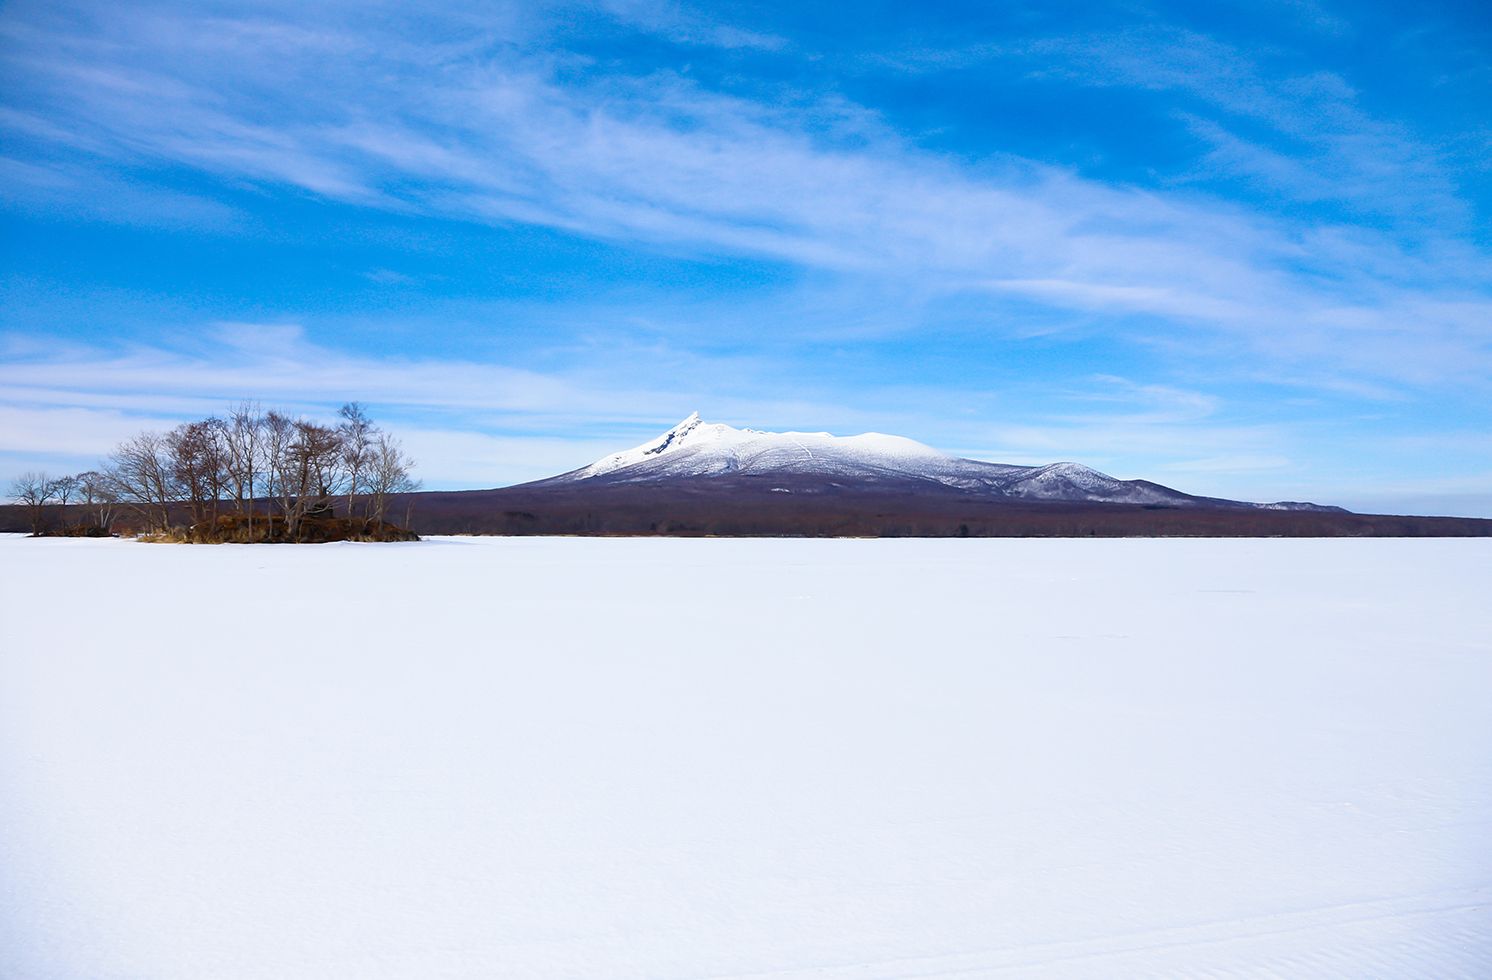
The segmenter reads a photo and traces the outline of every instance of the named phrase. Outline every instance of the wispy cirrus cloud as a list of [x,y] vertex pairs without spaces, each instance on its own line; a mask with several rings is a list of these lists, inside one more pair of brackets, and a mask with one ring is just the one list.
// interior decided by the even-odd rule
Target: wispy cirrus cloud
[[[1043,59],[1037,74],[1084,86],[1104,86],[1180,92],[1227,115],[1207,115],[1199,111],[1174,110],[1175,117],[1213,148],[1178,180],[1185,182],[1219,178],[1244,179],[1268,194],[1304,202],[1334,201],[1392,220],[1401,231],[1407,226],[1434,235],[1464,228],[1471,215],[1435,150],[1400,122],[1375,118],[1361,107],[1357,92],[1338,74],[1318,69],[1295,73],[1266,70],[1256,57],[1209,36],[1171,26],[1159,25],[1107,34],[1057,38],[1033,42],[1020,53]],[[1289,143],[1286,151],[1230,129],[1230,119],[1264,126],[1271,139]]]
[[[1434,237],[1463,232],[1472,218],[1471,208],[1458,191],[1451,167],[1441,157],[1445,142],[1426,139],[1400,120],[1378,118],[1364,108],[1359,94],[1338,72],[1294,65],[1280,49],[1252,51],[1181,26],[1155,22],[1106,31],[981,43],[951,49],[923,48],[877,56],[872,63],[897,71],[926,74],[1001,64],[1021,67],[1022,77],[1084,88],[1121,89],[1182,97],[1185,101],[1157,100],[1147,109],[1169,115],[1209,148],[1180,169],[1163,173],[1171,187],[1235,182],[1280,202],[1337,203],[1349,209],[1335,217],[1348,223],[1365,218],[1392,222],[1397,232]],[[1345,26],[1336,20],[1333,34]]]
[[[1442,233],[1430,246],[1375,227],[1252,214],[1222,200],[1110,186],[1037,162],[1010,158],[978,172],[908,145],[863,109],[833,98],[769,105],[708,89],[677,73],[569,78],[557,53],[524,47],[524,26],[448,41],[392,35],[362,21],[291,27],[266,18],[201,17],[169,6],[133,26],[119,13],[107,43],[85,33],[32,34],[22,66],[44,85],[74,147],[109,147],[142,165],[186,165],[229,181],[266,182],[365,207],[494,223],[530,223],[590,237],[767,258],[836,274],[900,279],[934,291],[1015,293],[1058,310],[1137,314],[1243,337],[1274,358],[1309,358],[1325,347],[1353,350],[1354,371],[1419,384],[1428,372],[1453,383],[1492,369],[1492,265],[1480,251]],[[1173,29],[1033,43],[1058,73],[1093,84],[1184,90],[1316,147],[1313,156],[1285,158],[1199,117],[1190,122],[1215,148],[1199,166],[1224,166],[1306,197],[1342,199],[1432,226],[1464,211],[1433,164],[1399,129],[1363,115],[1342,81],[1321,74],[1266,84],[1246,58],[1213,40]],[[1420,350],[1412,373],[1387,337]],[[427,84],[406,91],[397,80],[416,74]],[[391,79],[387,88],[365,84],[380,71]]]
[[728,49],[751,48],[778,50],[789,45],[787,39],[771,33],[748,30],[718,21],[670,0],[603,0],[600,7],[619,20],[659,34],[674,42],[713,45]]

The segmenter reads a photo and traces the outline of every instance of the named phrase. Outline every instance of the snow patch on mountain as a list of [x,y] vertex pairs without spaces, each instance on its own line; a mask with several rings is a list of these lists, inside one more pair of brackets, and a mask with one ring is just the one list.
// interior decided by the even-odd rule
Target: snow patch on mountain
[[658,437],[632,449],[617,453],[582,468],[541,483],[573,483],[607,476],[620,483],[682,477],[713,476],[731,473],[819,473],[848,476],[952,473],[964,461],[907,438],[876,433],[840,438],[827,433],[776,433],[705,423],[696,413]]

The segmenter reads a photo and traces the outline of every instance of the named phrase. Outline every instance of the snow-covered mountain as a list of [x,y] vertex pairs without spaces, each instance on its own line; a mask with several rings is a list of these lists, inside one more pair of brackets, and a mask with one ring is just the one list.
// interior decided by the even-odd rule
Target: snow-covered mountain
[[1031,500],[1105,502],[1145,505],[1287,509],[1332,509],[1294,502],[1259,504],[1193,496],[1144,480],[1120,480],[1077,463],[1062,462],[1038,466],[1011,465],[959,458],[906,438],[875,433],[840,438],[826,433],[774,433],[706,423],[696,413],[651,441],[570,472],[525,485],[531,487],[609,484],[672,483],[733,476],[766,478],[783,486],[768,488],[791,492],[801,488],[805,477],[830,489],[940,490]]

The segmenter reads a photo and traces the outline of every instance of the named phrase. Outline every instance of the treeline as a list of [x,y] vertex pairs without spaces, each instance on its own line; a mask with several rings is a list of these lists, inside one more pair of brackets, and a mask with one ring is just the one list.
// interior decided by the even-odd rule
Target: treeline
[[391,497],[420,489],[410,472],[414,464],[395,437],[378,426],[357,401],[342,406],[337,424],[327,425],[244,402],[224,416],[185,423],[165,433],[145,432],[125,441],[93,471],[57,478],[30,472],[11,482],[10,497],[27,511],[35,534],[106,535],[123,518],[144,534],[191,541],[300,541],[354,538],[388,540],[413,536],[389,521],[386,511]]

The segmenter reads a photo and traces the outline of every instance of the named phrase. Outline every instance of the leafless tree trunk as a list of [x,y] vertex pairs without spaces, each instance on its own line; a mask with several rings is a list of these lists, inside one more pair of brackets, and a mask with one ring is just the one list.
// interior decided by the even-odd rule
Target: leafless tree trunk
[[[342,464],[346,481],[346,512],[349,519],[355,518],[355,500],[358,495],[366,493],[367,476],[376,455],[373,438],[378,429],[359,402],[348,402],[342,407],[338,415],[344,420],[338,427],[342,442]],[[365,501],[363,517],[367,517],[367,505]]]
[[104,475],[96,471],[88,471],[78,475],[80,491],[85,501],[85,508],[91,523],[107,532],[111,528],[115,499],[107,488]]
[[121,444],[109,458],[104,474],[107,488],[118,500],[130,506],[143,521],[147,530],[164,530],[169,527],[169,506],[177,496],[177,489],[173,481],[166,440],[157,433],[147,432]]
[[287,496],[287,532],[293,537],[299,533],[301,520],[318,500],[327,500],[340,489],[341,436],[337,430],[304,420],[297,420],[293,425],[294,436],[287,448],[287,464],[285,468],[289,478],[287,485],[293,492]]
[[268,497],[280,508],[281,516],[288,522],[296,491],[292,481],[289,449],[295,435],[295,423],[293,419],[272,409],[265,415],[262,436]]
[[165,438],[172,480],[180,490],[189,509],[194,524],[216,521],[220,501],[228,481],[227,468],[227,453],[223,434],[226,427],[218,418],[209,418],[202,421],[184,424],[171,431]]
[[262,472],[263,435],[265,420],[257,405],[244,401],[233,407],[224,433],[227,450],[227,467],[237,509],[247,516],[247,541],[254,541],[254,500]]
[[383,521],[388,497],[393,494],[412,493],[420,488],[420,481],[413,479],[409,472],[415,464],[413,460],[403,453],[399,440],[387,433],[380,433],[373,445],[373,463],[370,474],[370,497],[373,507],[373,515],[376,520]]

